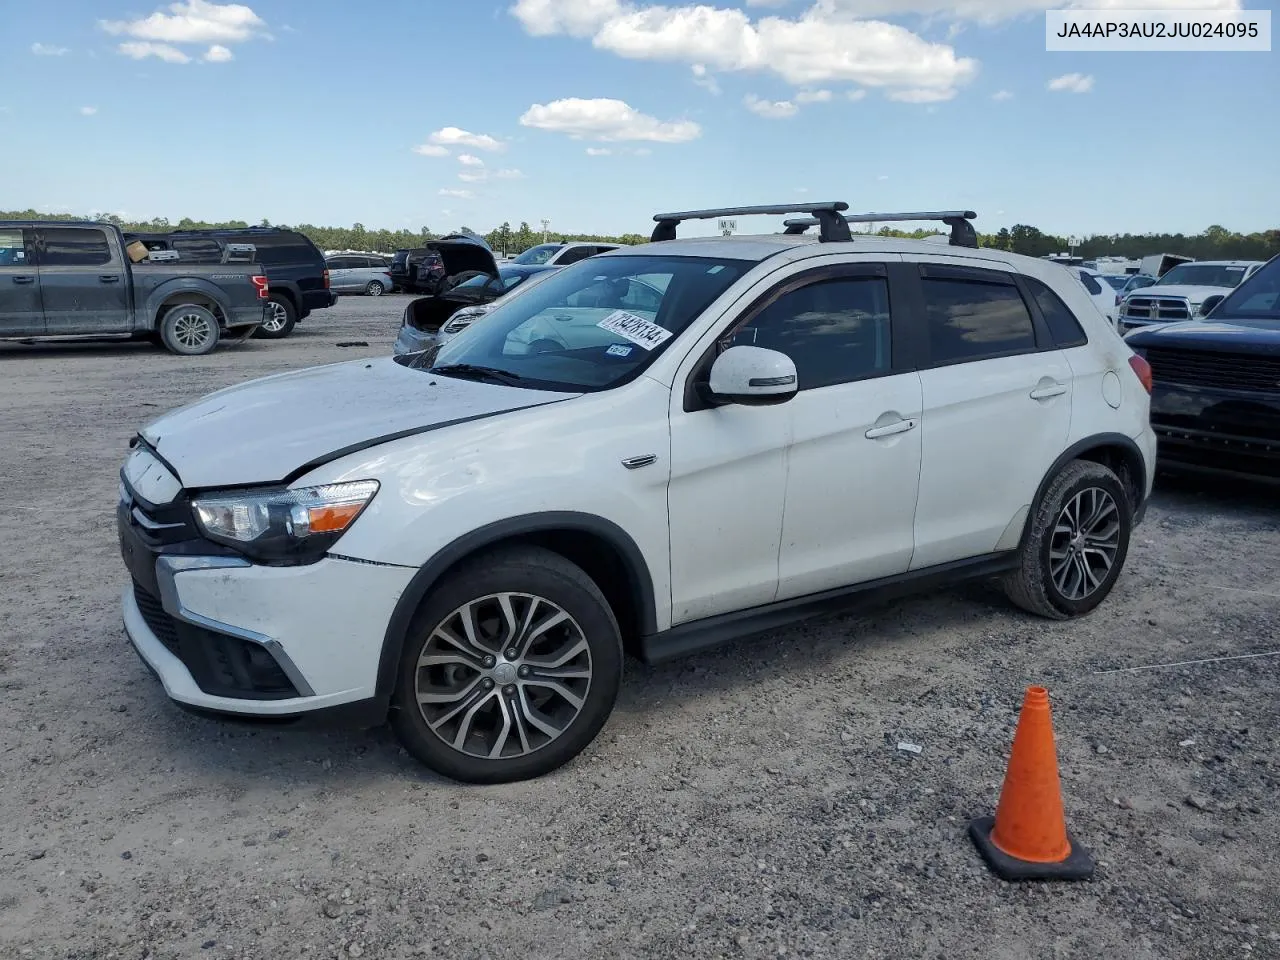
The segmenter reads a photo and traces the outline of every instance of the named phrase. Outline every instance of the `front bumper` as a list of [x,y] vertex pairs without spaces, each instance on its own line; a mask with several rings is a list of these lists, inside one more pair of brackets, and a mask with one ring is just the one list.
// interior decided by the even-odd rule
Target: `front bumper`
[[156,553],[123,521],[120,531],[122,552],[133,581],[122,595],[124,626],[133,645],[172,699],[188,707],[216,712],[261,717],[289,717],[375,698],[377,673],[386,629],[397,601],[416,571],[411,569],[328,557],[312,565],[289,567],[257,566],[236,557]]
[[1151,422],[1159,441],[1159,466],[1166,471],[1237,477],[1273,483],[1280,482],[1280,395],[1166,383],[1157,380],[1152,399]]

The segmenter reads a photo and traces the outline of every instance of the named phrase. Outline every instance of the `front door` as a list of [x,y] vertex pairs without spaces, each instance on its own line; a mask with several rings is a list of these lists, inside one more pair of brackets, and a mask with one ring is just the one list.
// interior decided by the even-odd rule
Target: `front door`
[[1062,351],[1054,348],[1047,331],[1039,330],[1012,274],[998,269],[978,269],[959,261],[954,265],[936,262],[917,265],[923,315],[917,318],[926,333],[928,355],[921,376],[924,403],[922,475],[916,519],[914,569],[975,557],[995,551],[1007,534],[1015,542],[1041,481],[1068,443],[1073,380],[1071,367]]
[[131,332],[129,276],[120,253],[109,240],[106,230],[98,227],[61,227],[49,225],[37,230],[37,250],[40,272],[40,284],[47,335],[118,334]]
[[891,297],[889,271],[901,272],[897,256],[854,257],[837,265],[805,270],[787,279],[748,311],[729,339],[734,344],[750,344],[788,354],[796,365],[799,393],[782,408],[789,419],[784,510],[781,528],[778,601],[904,573],[912,560],[916,498],[920,477],[922,388],[903,335],[893,336],[904,312]]
[[19,228],[0,228],[0,337],[22,337],[43,335],[45,329],[38,271],[34,261],[32,231]]

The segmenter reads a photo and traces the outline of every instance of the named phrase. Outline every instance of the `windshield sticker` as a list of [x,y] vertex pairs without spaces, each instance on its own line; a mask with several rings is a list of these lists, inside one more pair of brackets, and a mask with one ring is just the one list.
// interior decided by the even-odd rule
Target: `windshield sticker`
[[607,347],[606,354],[610,356],[621,357],[626,357],[630,356],[634,348],[631,346],[623,344],[614,344]]
[[619,309],[597,323],[597,327],[618,335],[650,352],[672,336],[672,332],[639,316]]

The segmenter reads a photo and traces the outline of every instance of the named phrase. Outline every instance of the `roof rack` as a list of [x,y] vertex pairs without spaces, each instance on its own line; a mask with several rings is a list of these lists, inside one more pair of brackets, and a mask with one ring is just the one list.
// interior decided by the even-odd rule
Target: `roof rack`
[[841,212],[848,209],[848,203],[840,201],[801,203],[732,207],[657,214],[653,218],[656,224],[651,236],[652,243],[676,239],[676,227],[686,220],[713,219],[739,216],[805,214],[811,215],[805,219],[808,225],[819,225],[822,242],[830,242],[852,239],[845,217],[840,216]]
[[[975,219],[977,215],[974,211],[953,210],[943,211],[896,213],[871,213],[842,216],[845,223],[866,223],[920,221],[939,221],[951,227],[950,245],[976,248],[978,244],[976,232],[970,220]],[[784,220],[785,233],[792,235],[802,234],[810,227],[820,223],[815,217]]]

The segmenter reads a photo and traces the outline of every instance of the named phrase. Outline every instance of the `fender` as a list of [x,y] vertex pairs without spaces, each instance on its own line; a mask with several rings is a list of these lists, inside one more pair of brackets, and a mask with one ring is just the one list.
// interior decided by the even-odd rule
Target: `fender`
[[378,666],[375,698],[381,711],[389,706],[403,646],[414,616],[432,586],[457,562],[483,548],[517,537],[552,531],[573,531],[593,534],[610,543],[622,558],[628,575],[628,585],[637,602],[641,635],[656,633],[656,611],[652,577],[642,552],[628,533],[612,521],[590,514],[565,511],[536,513],[507,519],[488,524],[462,536],[439,551],[422,565],[401,596],[389,621]]
[[[1134,524],[1140,523],[1147,507],[1146,494],[1147,466],[1140,449],[1135,441],[1126,435],[1115,433],[1104,433],[1086,437],[1067,448],[1054,462],[1042,480],[1032,501],[1033,506],[1040,503],[1049,485],[1066,464],[1093,449],[1101,447],[1121,447],[1129,453],[1133,461],[1140,465],[1137,480],[1139,499],[1134,505]],[[1029,520],[1024,529],[1022,543],[1030,530],[1031,525]]]
[[146,321],[144,329],[155,330],[158,326],[157,314],[162,303],[170,298],[183,293],[194,293],[208,298],[217,304],[226,318],[231,316],[230,305],[225,291],[213,282],[197,277],[178,277],[161,283],[149,294],[144,306],[142,319]]

